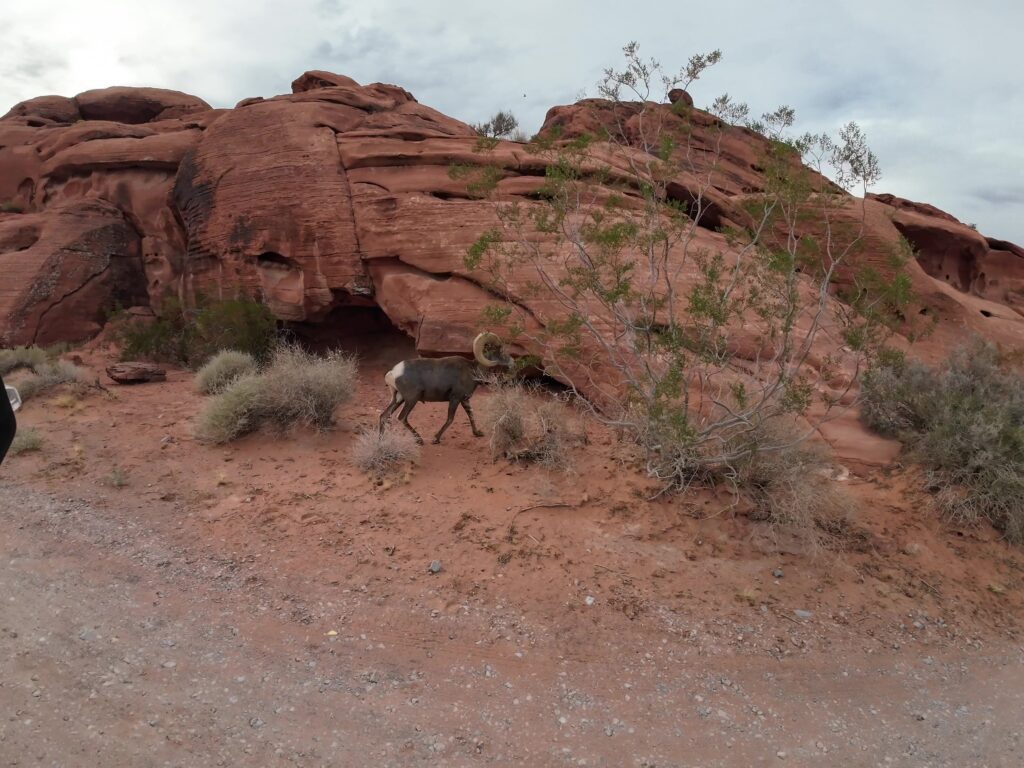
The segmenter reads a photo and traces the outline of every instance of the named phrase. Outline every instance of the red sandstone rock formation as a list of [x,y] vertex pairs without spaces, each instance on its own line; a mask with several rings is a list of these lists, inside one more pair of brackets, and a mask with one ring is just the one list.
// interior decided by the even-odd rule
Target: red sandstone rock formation
[[[0,120],[0,261],[5,279],[0,284],[0,344],[84,339],[99,330],[104,309],[116,302],[151,304],[158,312],[162,296],[233,295],[238,289],[263,298],[282,321],[319,322],[346,306],[376,305],[427,354],[466,353],[491,296],[462,265],[467,247],[495,222],[492,204],[468,196],[465,183],[449,177],[450,166],[494,163],[500,168],[499,195],[526,201],[543,183],[543,162],[516,143],[504,142],[482,156],[472,129],[421,104],[400,87],[380,84],[361,86],[346,76],[309,71],[293,82],[291,95],[243,100],[232,110],[215,110],[197,97],[155,88],[112,88],[68,98],[47,95],[18,104]],[[923,311],[939,317],[936,350],[974,330],[1001,341],[1024,340],[1022,249],[986,238],[932,207],[878,194],[866,201],[864,262],[884,265],[903,234],[918,252],[911,272]],[[718,165],[675,178],[668,193],[702,209],[698,244],[717,249],[730,248],[718,228],[748,224],[742,201],[764,188],[763,137],[740,127],[722,133]],[[602,118],[599,102],[550,109],[544,128],[557,127],[568,137],[593,129]],[[693,122],[695,146],[710,145],[715,118],[690,107],[685,94],[675,94],[675,104],[658,110],[658,120],[678,120],[683,108]],[[518,298],[538,323],[558,310],[524,293]],[[628,106],[619,117],[638,135]],[[609,154],[605,159],[616,174],[623,159]],[[703,190],[700,172],[712,172],[712,187]],[[851,197],[850,222],[862,215]]]

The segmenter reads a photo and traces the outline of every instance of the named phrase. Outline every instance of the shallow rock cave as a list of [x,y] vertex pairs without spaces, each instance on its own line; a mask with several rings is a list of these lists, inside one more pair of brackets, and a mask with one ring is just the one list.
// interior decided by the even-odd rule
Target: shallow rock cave
[[350,297],[345,301],[335,306],[321,322],[283,322],[282,327],[287,335],[311,350],[321,352],[332,349],[338,349],[357,355],[364,364],[387,364],[417,356],[414,340],[394,325],[381,308],[371,300]]

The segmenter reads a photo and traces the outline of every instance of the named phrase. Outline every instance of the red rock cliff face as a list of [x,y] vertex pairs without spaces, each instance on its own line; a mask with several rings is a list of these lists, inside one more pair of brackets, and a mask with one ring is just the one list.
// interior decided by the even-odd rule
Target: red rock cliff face
[[[215,110],[196,97],[155,88],[112,88],[71,97],[45,96],[16,105],[0,123],[0,344],[83,340],[98,331],[106,306],[147,302],[158,310],[163,296],[232,295],[241,290],[264,299],[281,320],[318,322],[345,305],[376,305],[427,354],[467,353],[485,307],[493,298],[462,265],[466,249],[495,222],[492,203],[470,198],[465,183],[449,177],[451,165],[495,164],[500,168],[499,195],[528,202],[543,181],[543,164],[520,145],[505,141],[482,157],[472,129],[421,104],[400,87],[380,84],[361,86],[345,76],[310,71],[293,82],[293,93],[268,99],[246,99],[231,110]],[[938,210],[881,194],[866,201],[865,248],[858,258],[884,264],[902,234],[918,250],[911,274],[924,311],[940,318],[936,350],[972,331],[1015,344],[1024,338],[1022,249],[985,238]],[[703,192],[699,245],[724,251],[730,247],[717,228],[745,223],[742,201],[763,188],[763,172],[758,164],[764,138],[737,127],[723,133],[719,166],[707,169],[713,186]],[[594,128],[592,103],[552,108],[545,123],[571,135]],[[537,324],[557,315],[557,309],[523,290],[517,298]],[[702,183],[698,177],[679,176],[669,193],[692,204]],[[695,110],[691,113],[698,145],[715,118]],[[529,277],[513,275],[513,286],[525,286]],[[606,157],[613,171],[622,158]],[[850,218],[860,214],[851,197]],[[662,119],[677,119],[665,106]]]

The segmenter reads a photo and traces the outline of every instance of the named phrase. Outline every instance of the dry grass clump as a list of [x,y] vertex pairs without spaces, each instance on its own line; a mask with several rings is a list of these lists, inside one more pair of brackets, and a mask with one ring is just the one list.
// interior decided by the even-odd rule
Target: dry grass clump
[[259,428],[261,421],[260,410],[261,406],[260,401],[263,390],[263,382],[257,374],[249,374],[237,378],[222,391],[211,399],[199,416],[196,428],[196,437],[202,442],[217,444],[228,443]]
[[930,486],[945,517],[957,523],[970,524],[986,518],[1012,542],[1024,545],[1024,379],[1003,360],[995,346],[979,341],[970,347],[954,351],[946,362],[935,369],[893,355],[867,374],[864,381],[862,414],[866,423],[883,434],[900,438],[910,455],[928,470]]
[[537,392],[536,388],[520,383],[497,386],[478,408],[484,430],[490,433],[490,448],[493,459],[506,458],[511,461],[524,461],[552,469],[568,469],[571,464],[571,448],[584,440],[582,430],[568,407],[560,400]]
[[774,427],[758,437],[760,449],[736,464],[734,483],[753,504],[752,518],[765,521],[776,534],[785,534],[799,541],[812,554],[822,549],[841,549],[846,537],[851,534],[857,509],[856,503],[843,487],[831,477],[831,465],[823,447],[798,440],[796,431],[782,427]]
[[36,429],[32,428],[18,429],[9,449],[9,455],[16,456],[22,454],[41,450],[43,442],[42,437]]
[[274,353],[270,364],[263,374],[262,413],[265,424],[281,432],[300,425],[323,430],[332,425],[334,409],[351,399],[356,389],[357,365],[354,357],[335,351],[319,356],[292,345],[281,345]]
[[17,388],[22,399],[26,401],[62,384],[70,384],[83,383],[85,379],[85,372],[80,368],[72,363],[62,360],[40,363],[34,367],[34,373],[18,383]]
[[5,375],[20,368],[27,368],[33,370],[51,359],[51,354],[44,349],[36,346],[22,347],[0,350],[0,375]]
[[204,442],[225,443],[261,428],[280,433],[299,426],[308,426],[323,430],[332,425],[335,408],[352,398],[356,385],[357,365],[353,358],[338,352],[318,356],[293,346],[282,346],[275,351],[270,364],[262,373],[243,374],[232,381],[210,401],[199,417],[196,429],[197,438]]
[[226,388],[231,382],[245,374],[253,373],[257,368],[257,361],[250,353],[234,350],[223,350],[215,355],[198,370],[195,379],[195,386],[200,393],[208,395],[217,394]]
[[420,447],[411,433],[404,429],[399,430],[387,429],[381,435],[375,430],[365,431],[356,438],[351,454],[353,460],[359,468],[378,478],[397,474],[401,469],[418,460],[420,453]]

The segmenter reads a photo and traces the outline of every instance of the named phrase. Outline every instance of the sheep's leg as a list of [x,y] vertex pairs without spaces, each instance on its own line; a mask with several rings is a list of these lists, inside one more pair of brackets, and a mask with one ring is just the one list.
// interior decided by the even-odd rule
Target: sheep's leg
[[477,428],[468,398],[467,398],[460,402],[462,406],[469,418],[472,429],[473,435],[477,437],[482,437],[483,433]]
[[393,394],[392,400],[389,405],[385,408],[380,417],[379,426],[379,434],[383,434],[384,430],[389,419],[400,403],[401,401],[400,396],[396,390]]
[[456,400],[450,400],[449,404],[447,420],[435,436],[433,440],[433,444],[439,444],[443,434],[453,421],[459,402]]
[[422,439],[413,427],[409,424],[408,419],[409,414],[418,401],[416,400],[406,401],[399,415],[399,419],[404,425],[414,436],[418,444],[423,445],[423,440]]

